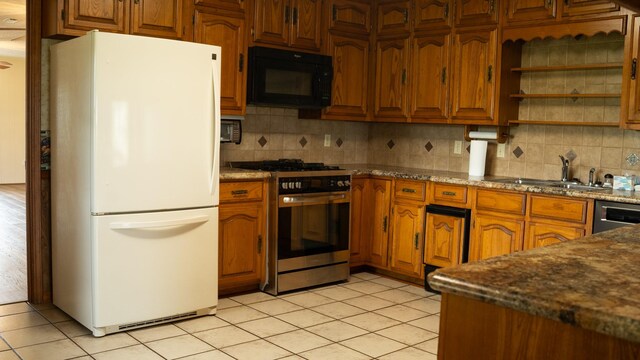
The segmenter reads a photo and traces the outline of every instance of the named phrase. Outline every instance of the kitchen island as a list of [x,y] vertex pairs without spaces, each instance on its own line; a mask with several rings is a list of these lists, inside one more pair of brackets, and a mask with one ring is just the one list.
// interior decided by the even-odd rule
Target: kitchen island
[[429,276],[429,283],[433,288],[442,292],[439,357],[445,359],[511,359],[520,358],[545,359],[638,359],[640,355],[640,226],[630,226],[572,241],[436,271]]

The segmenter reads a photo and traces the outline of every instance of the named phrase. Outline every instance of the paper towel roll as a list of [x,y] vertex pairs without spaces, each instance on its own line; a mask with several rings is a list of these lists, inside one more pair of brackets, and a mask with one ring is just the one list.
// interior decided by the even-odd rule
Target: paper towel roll
[[497,138],[497,132],[476,131],[470,131],[469,134],[469,138],[474,139],[492,140],[496,140]]
[[469,169],[469,176],[484,176],[485,172],[485,166],[487,146],[488,141],[484,140],[471,140],[470,152]]

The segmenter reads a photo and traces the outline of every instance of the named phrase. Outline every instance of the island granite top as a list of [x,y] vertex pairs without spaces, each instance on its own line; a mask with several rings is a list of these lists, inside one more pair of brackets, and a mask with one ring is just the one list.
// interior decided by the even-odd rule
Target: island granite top
[[435,290],[467,297],[562,322],[634,342],[640,342],[640,225],[625,227],[575,240],[453,267],[440,269],[430,274],[428,278],[429,283]]

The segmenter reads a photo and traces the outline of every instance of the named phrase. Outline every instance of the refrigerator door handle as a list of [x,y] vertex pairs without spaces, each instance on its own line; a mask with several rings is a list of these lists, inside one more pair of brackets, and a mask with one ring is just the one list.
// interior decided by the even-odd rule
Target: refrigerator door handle
[[214,194],[218,187],[219,158],[220,128],[220,123],[219,102],[216,104],[216,88],[219,83],[217,77],[219,75],[216,70],[215,62],[218,57],[213,57],[211,64],[211,71],[212,79],[211,85],[212,89],[211,106],[212,118],[214,122],[213,127],[213,137],[211,153],[212,159],[212,164],[210,184],[210,193]]
[[196,216],[187,218],[159,221],[137,222],[114,222],[109,225],[111,229],[118,230],[148,229],[151,229],[167,227],[174,227],[205,223],[210,220],[209,216],[205,215]]

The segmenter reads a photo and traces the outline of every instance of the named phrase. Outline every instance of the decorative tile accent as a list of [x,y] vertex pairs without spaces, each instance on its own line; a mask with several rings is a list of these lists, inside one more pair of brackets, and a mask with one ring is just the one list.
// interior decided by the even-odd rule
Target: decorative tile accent
[[513,154],[517,157],[515,158],[520,158],[524,153],[524,151],[518,146],[513,150]]
[[630,153],[626,158],[627,163],[630,165],[634,166],[638,163],[640,159],[635,153]]
[[395,146],[395,142],[394,144],[393,140],[389,140],[389,142],[387,144],[388,148],[391,149]]
[[427,142],[424,146],[428,153],[429,152],[433,149],[434,146],[430,143],[432,142]]
[[341,147],[341,146],[343,143],[342,139],[340,138],[339,137],[336,141],[336,145],[339,147]]
[[577,154],[571,148],[565,155],[568,160],[572,161],[576,159],[577,158]]
[[[580,94],[580,92],[576,89],[574,88],[571,93],[572,94]],[[573,102],[576,102],[579,98],[577,97],[572,97]]]
[[299,140],[299,143],[303,149],[305,146],[308,142],[304,136]]
[[260,136],[262,137],[258,140],[258,142],[262,148],[263,147],[267,144],[267,141],[265,137],[264,136]]

